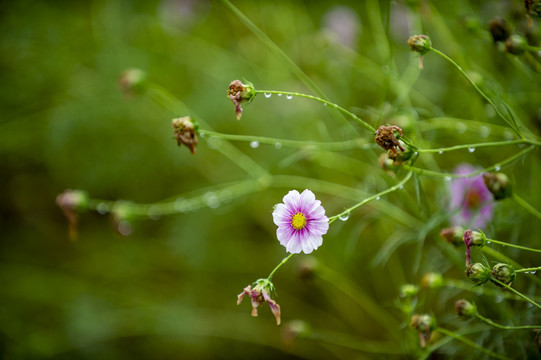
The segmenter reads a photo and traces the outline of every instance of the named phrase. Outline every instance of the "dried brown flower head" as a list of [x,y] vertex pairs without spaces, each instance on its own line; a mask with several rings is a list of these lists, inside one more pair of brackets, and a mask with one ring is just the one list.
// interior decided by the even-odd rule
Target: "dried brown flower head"
[[386,150],[390,150],[394,153],[397,154],[396,147],[398,147],[403,153],[405,150],[402,146],[399,141],[396,137],[395,132],[402,136],[402,129],[395,125],[386,126],[382,125],[377,130],[375,136],[375,140],[377,144]]
[[245,102],[248,103],[252,101],[256,94],[254,87],[251,83],[244,84],[239,80],[235,80],[230,83],[229,88],[227,92],[230,99],[235,105],[235,111],[237,119],[240,120],[242,114],[242,110],[241,103]]
[[197,131],[196,126],[190,117],[186,116],[187,117],[177,118],[173,119],[171,124],[174,130],[175,136],[178,146],[182,146],[180,145],[183,144],[189,149],[192,154],[195,154],[195,149],[198,142],[197,135]]

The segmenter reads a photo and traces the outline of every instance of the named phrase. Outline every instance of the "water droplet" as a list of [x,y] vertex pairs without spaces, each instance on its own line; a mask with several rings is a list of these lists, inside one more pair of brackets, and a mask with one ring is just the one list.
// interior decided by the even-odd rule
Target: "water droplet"
[[207,192],[203,197],[203,199],[207,206],[211,208],[218,208],[220,205],[220,201],[218,197],[212,192]]
[[438,150],[438,154],[441,154],[439,155],[443,154],[443,152],[441,149],[439,152]]
[[96,209],[98,213],[103,215],[108,213],[110,208],[106,203],[99,203]]
[[252,141],[250,144],[251,147],[255,149],[256,148],[258,148],[260,144],[259,143],[258,141]]
[[530,308],[534,307],[533,306],[533,304],[529,303],[528,302],[526,306]]
[[227,190],[223,190],[220,194],[220,199],[222,202],[227,203],[231,201],[232,199],[232,195],[231,191]]
[[286,95],[286,97],[289,101],[290,100],[293,98],[293,95]]
[[536,274],[536,271],[532,271],[529,273],[533,274]]
[[276,142],[274,145],[276,149],[280,149],[282,148],[282,144],[280,142]]
[[463,134],[466,131],[467,127],[466,125],[462,123],[458,123],[457,126],[457,131],[459,134]]
[[487,241],[487,244],[491,244],[491,241]]
[[503,297],[501,296],[496,296],[495,298],[495,302],[497,303],[501,303],[503,301]]
[[339,220],[343,221],[347,221],[349,219],[350,213],[348,212],[346,213],[345,213],[339,216]]
[[417,150],[416,152],[415,150],[414,155],[417,156],[418,154]]
[[380,196],[378,196],[377,195],[376,200],[380,200]]
[[154,205],[150,207],[147,213],[148,213],[148,217],[153,220],[157,220],[160,219],[161,216],[159,207],[155,205]]
[[468,147],[468,152],[472,153],[476,150],[475,147]]
[[527,274],[531,273],[528,271],[523,272],[526,274]]
[[120,222],[117,227],[119,233],[124,236],[128,236],[132,234],[133,230],[132,226],[129,221],[125,220],[124,220]]
[[176,211],[180,212],[184,212],[187,211],[187,206],[186,201],[182,198],[177,198],[175,201],[174,207]]
[[276,94],[280,97],[283,95],[280,93]]
[[206,133],[202,131],[200,131],[200,137],[202,138],[206,137]]
[[499,165],[495,165],[494,170],[496,171],[500,171],[501,170],[501,166]]
[[444,179],[446,181],[451,181],[451,176],[445,176]]
[[507,130],[504,132],[504,136],[506,140],[512,140],[513,138],[514,137],[512,132]]
[[491,129],[489,127],[485,126],[481,126],[480,131],[481,136],[486,138],[487,137],[490,135]]
[[322,104],[325,106],[327,106],[327,103]]
[[267,98],[269,98],[273,95],[270,93],[264,93],[264,96]]

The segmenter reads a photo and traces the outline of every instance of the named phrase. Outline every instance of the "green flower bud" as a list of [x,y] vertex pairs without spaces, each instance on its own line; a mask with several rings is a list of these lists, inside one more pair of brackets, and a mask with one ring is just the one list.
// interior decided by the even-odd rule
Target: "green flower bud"
[[401,286],[400,296],[403,297],[410,297],[416,295],[419,291],[419,290],[418,286],[411,284],[405,284]]
[[430,337],[431,333],[436,327],[436,321],[434,317],[428,314],[414,314],[411,319],[410,326],[419,332],[421,345],[424,349],[426,342]]
[[435,289],[440,288],[443,284],[443,278],[441,274],[439,273],[433,272],[429,272],[424,275],[421,281],[421,286],[427,288]]
[[476,305],[467,301],[463,299],[456,301],[455,305],[455,309],[457,313],[460,317],[468,318],[475,317],[477,313],[477,309]]
[[464,243],[468,246],[477,246],[482,247],[487,244],[487,239],[485,234],[481,231],[479,231],[465,230],[464,235]]
[[501,173],[484,173],[483,176],[484,182],[489,191],[494,195],[495,200],[501,200],[512,196],[512,185],[509,179],[505,174]]
[[506,51],[512,54],[516,55],[520,55],[524,53],[527,49],[528,45],[527,41],[523,36],[516,34],[508,38],[505,44],[505,47]]
[[[492,277],[505,284],[510,286],[515,279],[516,275],[514,268],[509,264],[502,263],[498,263],[493,267],[492,272]],[[493,282],[497,285],[502,286],[496,282]]]
[[459,226],[454,226],[456,227],[449,228],[445,228],[440,231],[440,236],[446,240],[447,242],[456,246],[460,246],[464,243],[463,238],[464,233],[465,229],[463,227]]
[[413,35],[415,36],[411,36],[408,40],[408,46],[409,44],[411,50],[415,52],[417,52],[421,55],[423,55],[428,52],[431,48],[431,42],[429,37],[425,35]]
[[466,274],[469,279],[477,285],[481,285],[487,282],[491,277],[491,270],[480,263],[469,263],[466,270]]

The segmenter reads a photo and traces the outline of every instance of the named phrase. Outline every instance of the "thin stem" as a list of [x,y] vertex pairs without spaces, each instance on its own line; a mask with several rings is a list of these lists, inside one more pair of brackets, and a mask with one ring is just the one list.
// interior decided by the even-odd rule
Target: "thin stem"
[[291,254],[284,258],[272,271],[267,278],[268,281],[271,281],[273,276],[276,271],[292,257],[296,254],[292,253]]
[[449,336],[470,346],[484,353],[496,358],[504,360],[510,360],[510,358],[504,356],[493,352],[464,337],[451,331],[444,328],[439,327],[435,330],[445,335]]
[[483,316],[478,313],[476,313],[476,317],[482,321],[494,327],[506,330],[513,330],[534,329],[541,329],[541,325],[533,325],[513,326],[506,326],[496,323],[489,319]]
[[479,94],[493,107],[496,112],[515,132],[521,139],[525,139],[524,138],[517,126],[517,125],[512,123],[508,118],[503,115],[494,103],[475,83],[467,74],[462,68],[462,67],[449,57],[435,48],[431,48],[431,50],[442,57],[449,62],[458,69],[461,74],[466,78]]
[[493,277],[490,280],[506,288],[522,298],[540,309],[541,309],[541,305],[537,303],[528,297],[516,290],[510,286],[504,283]]
[[338,105],[320,97],[294,92],[281,91],[273,90],[256,90],[256,94],[283,94],[287,96],[293,96],[305,98],[317,101],[335,108],[350,117],[356,121],[372,133],[376,133],[376,129],[361,119],[353,113],[343,108]]
[[410,171],[400,182],[393,186],[383,191],[373,195],[365,199],[351,207],[336,215],[329,218],[329,224],[331,224],[335,221],[340,217],[350,213],[361,206],[382,196],[402,188],[405,183],[411,178],[412,172]]
[[459,145],[448,147],[432,149],[417,149],[416,151],[420,153],[440,153],[458,150],[479,148],[486,147],[494,147],[507,145],[522,144],[529,144],[539,146],[541,146],[541,142],[539,142],[532,140],[528,140],[524,139],[522,140],[518,139],[518,140],[492,142],[478,143]]
[[[491,296],[510,300],[525,301],[520,297],[506,292],[502,293],[499,289],[488,287],[472,286],[472,283],[464,281],[452,279],[444,279],[443,286],[451,288],[454,288],[466,291],[471,292],[479,296],[483,295],[486,296]],[[534,299],[540,299],[535,297]]]
[[492,239],[487,239],[487,242],[493,243],[501,245],[528,251],[537,252],[541,253],[541,250],[527,247],[522,246],[504,242]]
[[516,270],[514,271],[518,273],[521,272],[528,272],[535,273],[537,271],[541,271],[541,267],[533,267],[529,268],[524,268]]
[[513,193],[512,198],[518,203],[532,214],[536,216],[537,218],[541,219],[541,212],[536,209],[531,205],[524,200],[515,193]]

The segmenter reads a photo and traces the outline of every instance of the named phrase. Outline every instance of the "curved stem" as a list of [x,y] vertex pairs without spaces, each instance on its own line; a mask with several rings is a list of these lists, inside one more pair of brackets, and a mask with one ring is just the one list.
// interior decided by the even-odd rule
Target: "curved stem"
[[494,327],[506,330],[513,330],[534,329],[541,329],[541,325],[534,325],[514,326],[506,326],[498,324],[487,318],[486,318],[478,313],[475,316],[482,321]]
[[534,273],[541,270],[541,267],[532,267],[530,268],[524,268],[516,270],[514,271],[518,273],[521,272],[529,272]]
[[527,247],[522,246],[508,243],[492,239],[487,239],[487,242],[493,243],[501,245],[528,251],[537,252],[541,253],[541,250]]
[[508,118],[503,115],[494,103],[475,83],[467,74],[462,68],[462,67],[449,57],[435,48],[431,48],[431,50],[442,57],[449,62],[458,69],[461,74],[466,78],[479,94],[493,107],[496,112],[515,132],[521,139],[525,139],[524,138],[517,126],[517,125],[512,123]]
[[514,200],[527,210],[538,218],[541,219],[541,212],[536,209],[515,193],[513,191],[513,195],[512,196]]
[[537,303],[528,297],[524,295],[510,286],[504,283],[493,277],[490,280],[508,289],[509,290],[540,309],[541,309],[541,305]]
[[331,224],[335,221],[340,217],[350,213],[352,211],[365,204],[382,196],[397,190],[401,188],[412,176],[411,170],[400,182],[393,186],[383,191],[373,195],[365,199],[340,213],[329,218],[329,224]]
[[267,278],[268,281],[271,281],[273,276],[278,269],[284,264],[292,257],[296,254],[291,253],[291,254],[284,258],[272,271]]
[[281,91],[273,90],[255,90],[256,94],[283,94],[287,96],[293,96],[305,98],[317,101],[335,108],[353,119],[363,126],[366,129],[372,133],[376,133],[376,129],[361,119],[353,113],[343,108],[336,104],[322,98],[310,95],[294,92]]
[[444,328],[439,327],[435,330],[445,335],[449,336],[466,344],[484,353],[496,358],[504,360],[510,360],[510,358],[504,356],[493,352],[484,348],[473,341],[466,338],[462,336]]

